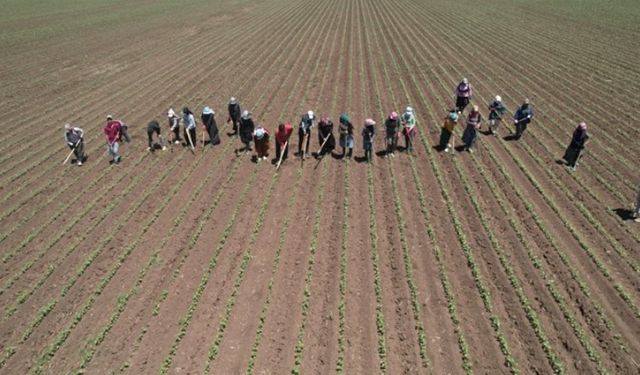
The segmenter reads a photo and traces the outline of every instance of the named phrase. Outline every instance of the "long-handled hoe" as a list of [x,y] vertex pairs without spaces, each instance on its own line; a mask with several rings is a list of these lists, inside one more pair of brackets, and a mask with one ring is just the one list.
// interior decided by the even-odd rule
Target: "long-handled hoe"
[[284,150],[286,150],[288,146],[288,140],[287,140],[284,145],[285,146],[281,148],[281,154],[278,162],[276,168],[276,170],[277,172],[282,162],[284,153],[285,153]]
[[195,149],[190,133],[188,129],[187,128],[186,132],[189,143],[191,148],[190,147],[190,151],[194,154],[195,154],[194,149]]

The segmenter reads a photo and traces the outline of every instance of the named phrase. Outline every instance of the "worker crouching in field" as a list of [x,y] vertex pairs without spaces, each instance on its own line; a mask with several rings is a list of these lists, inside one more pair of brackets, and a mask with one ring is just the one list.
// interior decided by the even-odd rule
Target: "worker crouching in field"
[[[84,139],[83,141],[84,131],[80,128],[74,127],[70,124],[65,124],[65,133],[64,137],[67,145],[73,152],[76,158],[76,162],[78,166],[81,166],[85,160],[84,147]],[[65,160],[65,164],[68,159]]]
[[571,141],[564,154],[563,158],[566,162],[567,167],[574,172],[576,170],[577,162],[579,161],[583,154],[586,143],[589,138],[587,131],[587,124],[584,122],[580,122],[576,128],[573,133]]
[[467,78],[463,78],[461,82],[457,86],[455,92],[456,103],[455,104],[457,111],[460,113],[464,112],[464,110],[469,103],[473,95],[473,89]]
[[447,153],[451,147],[450,141],[453,134],[454,129],[459,117],[457,109],[452,109],[447,116],[444,121],[441,131],[438,149]]
[[464,149],[469,152],[473,152],[473,148],[477,140],[477,133],[481,125],[482,117],[479,111],[478,106],[474,105],[472,109],[467,118],[466,127],[462,139],[465,144]]
[[385,121],[386,139],[386,152],[385,157],[392,156],[390,157],[395,157],[395,151],[397,147],[398,139],[398,133],[400,128],[400,124],[397,112],[393,111],[395,112],[391,112]]
[[288,158],[289,141],[293,131],[293,127],[289,122],[279,124],[278,129],[275,135],[276,145],[276,162],[282,158],[282,162]]
[[266,129],[265,129],[259,124],[253,132],[253,138],[257,155],[257,163],[261,160],[266,160],[267,158],[269,147],[269,135]]
[[367,163],[372,163],[372,154],[375,132],[375,128],[376,122],[372,119],[366,119],[363,130],[362,129],[363,142],[364,156]]
[[527,98],[523,103],[518,109],[514,115],[514,123],[516,130],[515,139],[518,140],[520,139],[527,128],[528,125],[531,121],[534,115],[533,108]]
[[255,127],[252,117],[251,113],[246,110],[242,113],[239,124],[239,133],[241,142],[244,144],[244,148],[240,150],[246,152],[251,150],[250,144],[253,138],[253,134]]
[[173,142],[176,144],[180,144],[181,140],[180,135],[180,130],[179,123],[180,119],[176,114],[172,108],[170,108],[167,113],[170,131],[173,133]]
[[[166,150],[166,145],[165,147],[164,141],[161,135],[161,129],[159,123],[155,120],[150,121],[147,126],[148,144],[148,151],[154,152],[156,148],[161,148],[162,150]],[[153,142],[153,133],[157,134],[158,139],[158,143]]]
[[339,141],[342,148],[342,158],[351,159],[354,145],[355,141],[353,133],[353,126],[347,113],[342,113],[339,118],[339,129],[340,137]]
[[201,115],[201,119],[203,124],[203,126],[207,133],[209,137],[209,141],[211,146],[220,144],[219,131],[216,122],[215,117],[215,113],[209,106],[205,106]]
[[191,147],[193,150],[197,141],[196,134],[196,123],[195,118],[193,114],[188,107],[184,107],[182,111],[183,115],[182,119],[184,124],[184,137],[187,142],[186,146]]
[[120,122],[114,121],[108,121],[103,130],[105,134],[107,143],[108,152],[112,158],[111,164],[119,164],[121,160],[121,157],[119,153],[119,145],[118,141],[120,138],[121,127]]
[[499,126],[500,122],[502,121],[502,117],[506,112],[506,108],[503,104],[500,96],[496,95],[493,101],[488,105],[489,113],[488,119],[489,127],[489,131],[491,135],[495,135]]
[[320,121],[318,127],[318,139],[320,148],[316,157],[320,159],[324,157],[327,153],[331,153],[335,148],[335,139],[333,133],[333,129],[334,123],[327,117],[323,117]]
[[403,128],[402,132],[404,136],[405,142],[405,148],[408,153],[412,153],[413,149],[414,141],[416,133],[416,124],[415,115],[412,107],[407,107],[405,111],[402,116],[402,122]]

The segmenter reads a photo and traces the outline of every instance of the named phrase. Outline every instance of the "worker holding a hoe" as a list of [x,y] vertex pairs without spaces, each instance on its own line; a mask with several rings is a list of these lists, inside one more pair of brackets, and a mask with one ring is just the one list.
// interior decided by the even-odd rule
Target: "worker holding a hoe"
[[310,110],[302,116],[299,126],[299,130],[298,135],[299,139],[298,150],[298,155],[301,159],[310,157],[309,151],[310,137],[311,128],[313,128],[315,124],[315,116],[313,111]]
[[121,123],[118,121],[108,121],[103,130],[106,136],[108,152],[112,157],[111,164],[119,164],[121,160],[121,157],[119,153],[119,141],[121,134]]
[[516,128],[515,140],[519,140],[521,138],[527,127],[527,126],[531,121],[534,115],[533,107],[530,105],[529,99],[525,99],[522,105],[518,109],[514,115],[514,124]]
[[286,160],[288,156],[289,142],[291,136],[293,132],[293,126],[288,122],[284,123],[280,123],[277,130],[275,134],[276,146],[276,162],[278,162]]
[[496,95],[493,101],[488,105],[489,113],[488,119],[489,127],[489,131],[491,135],[495,135],[499,125],[502,120],[502,116],[506,113],[506,108],[502,102],[500,95]]
[[65,127],[65,136],[64,134],[65,141],[69,148],[72,150],[67,158],[64,163],[66,163],[72,152],[75,156],[78,167],[82,165],[85,159],[84,148],[84,144],[83,137],[84,133],[82,129],[77,127],[74,127],[70,124],[66,124]]

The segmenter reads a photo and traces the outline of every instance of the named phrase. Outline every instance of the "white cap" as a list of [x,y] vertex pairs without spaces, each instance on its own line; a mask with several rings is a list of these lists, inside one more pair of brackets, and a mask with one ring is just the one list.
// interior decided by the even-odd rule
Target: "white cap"
[[175,113],[173,109],[171,108],[170,108],[167,113],[167,116],[170,117],[174,117],[175,115]]
[[246,111],[243,111],[241,117],[244,119],[249,119],[251,116],[250,112],[248,110],[244,110]]
[[467,78],[463,78],[462,81],[464,84],[468,84],[468,79]]
[[500,102],[501,102],[501,97],[498,95],[495,96],[495,101]]
[[230,104],[235,104],[237,101],[238,100],[234,97],[231,97],[229,101]]
[[258,127],[255,131],[255,136],[259,139],[260,139],[264,136],[265,132],[265,131],[262,127]]
[[308,117],[311,119],[315,118],[314,117],[314,112],[311,110],[310,109],[307,113]]
[[64,125],[64,127],[67,131],[68,130],[72,128],[71,124],[68,123]]
[[405,110],[405,112],[412,113],[413,113],[413,108],[409,106],[407,106]]

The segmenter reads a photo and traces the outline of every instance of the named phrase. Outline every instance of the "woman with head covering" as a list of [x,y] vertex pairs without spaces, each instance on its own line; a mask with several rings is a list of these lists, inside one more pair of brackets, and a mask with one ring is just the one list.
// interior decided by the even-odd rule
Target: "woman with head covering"
[[397,112],[393,111],[389,115],[385,121],[386,139],[386,153],[385,157],[391,155],[389,156],[395,157],[395,151],[397,147],[398,139],[398,134],[400,127],[400,123]]
[[493,101],[488,105],[489,113],[488,121],[489,123],[489,130],[492,135],[495,135],[500,122],[502,121],[502,117],[506,112],[506,108],[503,104],[500,96],[496,95]]
[[467,78],[463,78],[461,82],[457,86],[455,91],[456,103],[455,103],[457,111],[460,113],[462,113],[467,105],[468,105],[473,95],[473,89]]
[[415,115],[412,107],[408,106],[402,116],[402,122],[403,128],[402,132],[404,136],[405,142],[405,147],[406,151],[410,153],[413,152],[414,139],[416,134],[416,124]]
[[339,131],[340,137],[339,141],[342,148],[342,157],[344,158],[351,159],[354,145],[355,142],[353,134],[353,126],[347,113],[342,113],[339,118]]
[[167,114],[170,130],[174,133],[173,140],[175,144],[179,144],[181,142],[179,124],[180,119],[176,114],[172,108],[170,108],[167,113]]
[[288,155],[289,143],[290,137],[293,133],[293,129],[292,125],[288,122],[284,123],[280,123],[277,131],[275,135],[276,145],[276,159],[280,160],[281,157],[283,161],[287,159]]
[[585,147],[586,143],[589,138],[587,131],[587,124],[584,122],[580,122],[576,128],[573,133],[572,139],[564,154],[563,158],[566,162],[567,167],[574,171],[576,170],[576,166],[578,161],[581,157]]
[[363,147],[367,163],[372,163],[372,154],[373,144],[375,133],[375,128],[376,122],[372,119],[366,119],[365,122],[364,127],[362,131],[363,141]]
[[205,106],[201,115],[201,119],[203,123],[203,127],[208,133],[211,146],[220,144],[219,131],[216,122],[215,117],[215,113],[209,106]]
[[522,105],[518,109],[514,115],[514,124],[516,128],[515,140],[519,140],[521,138],[527,127],[527,126],[531,121],[534,115],[533,107],[531,105],[529,99],[525,99]]
[[299,134],[298,155],[302,158],[309,158],[310,156],[309,152],[310,136],[310,132],[314,125],[315,119],[314,111],[310,110],[302,116],[299,126]]
[[482,117],[480,113],[477,105],[474,105],[472,109],[467,118],[466,127],[462,139],[465,144],[465,149],[469,152],[473,152],[473,148],[476,142],[477,138],[477,132],[481,125]]
[[441,131],[439,145],[439,149],[448,152],[451,146],[449,143],[459,116],[458,115],[457,109],[452,109],[447,116],[444,121]]
[[241,115],[241,109],[239,103],[235,97],[231,97],[228,104],[228,111],[229,117],[228,115],[227,123],[232,122],[233,130],[232,134],[236,134],[238,130],[238,125],[240,121]]
[[320,147],[317,157],[322,158],[325,154],[333,151],[335,147],[335,139],[333,133],[333,129],[334,123],[327,117],[323,117],[319,123],[318,128],[318,139]]
[[195,118],[193,114],[188,107],[184,107],[182,113],[183,113],[184,133],[185,140],[188,142],[187,146],[194,148],[197,141],[196,136],[196,123]]
[[255,126],[252,118],[252,114],[246,110],[242,112],[239,124],[239,133],[241,142],[245,145],[243,151],[251,151],[250,143],[253,138],[253,134]]
[[263,125],[258,124],[253,133],[253,138],[257,155],[257,161],[266,160],[268,152],[269,146],[269,135],[266,129],[261,126]]

